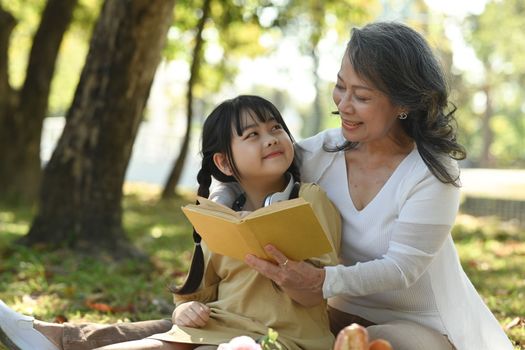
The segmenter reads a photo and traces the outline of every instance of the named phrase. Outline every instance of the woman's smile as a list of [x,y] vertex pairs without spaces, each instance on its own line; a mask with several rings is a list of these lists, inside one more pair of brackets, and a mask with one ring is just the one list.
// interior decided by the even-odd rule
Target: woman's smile
[[360,127],[363,123],[364,122],[345,121],[347,120],[341,119],[342,125],[343,128],[349,131],[352,131]]

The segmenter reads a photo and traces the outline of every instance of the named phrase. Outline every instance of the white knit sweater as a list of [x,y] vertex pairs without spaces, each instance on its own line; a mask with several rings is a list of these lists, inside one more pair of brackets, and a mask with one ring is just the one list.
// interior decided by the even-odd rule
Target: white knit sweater
[[[341,264],[334,267],[325,267],[326,275],[323,292],[332,307],[357,315],[376,323],[399,319],[414,321],[437,330],[446,335],[458,350],[499,350],[512,349],[512,345],[494,317],[483,302],[462,269],[450,233],[459,205],[459,188],[442,183],[432,175],[416,149],[403,160],[376,196],[366,207],[359,211],[354,206],[348,190],[344,152],[325,152],[322,145],[333,146],[345,142],[340,129],[331,129],[301,142],[303,162],[302,171],[302,181],[319,183],[341,213],[343,224]],[[451,161],[451,171],[457,171],[457,164]]]

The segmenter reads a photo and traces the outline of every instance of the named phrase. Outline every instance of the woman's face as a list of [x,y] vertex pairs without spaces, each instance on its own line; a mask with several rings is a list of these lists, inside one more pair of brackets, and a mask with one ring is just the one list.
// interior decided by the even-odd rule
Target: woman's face
[[337,76],[337,82],[333,90],[333,99],[337,107],[341,119],[343,136],[349,141],[363,143],[373,142],[395,137],[401,130],[401,126],[397,117],[404,109],[393,104],[387,96],[366,80],[360,78],[356,73],[348,57],[346,52]]

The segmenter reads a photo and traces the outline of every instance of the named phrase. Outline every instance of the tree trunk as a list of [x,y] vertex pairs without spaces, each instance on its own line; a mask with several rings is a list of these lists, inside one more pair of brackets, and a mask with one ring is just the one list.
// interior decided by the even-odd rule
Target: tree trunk
[[311,56],[314,62],[313,72],[314,80],[314,84],[316,93],[314,101],[314,114],[313,119],[311,123],[311,128],[309,134],[303,136],[308,137],[317,134],[321,130],[321,126],[322,120],[324,116],[322,105],[322,101],[321,97],[322,89],[321,79],[318,74],[319,64],[319,58],[316,51],[316,46],[312,51]]
[[482,148],[480,158],[480,167],[489,168],[493,166],[493,159],[490,150],[492,144],[493,138],[493,132],[490,123],[493,113],[492,99],[490,86],[486,85],[483,90],[484,90],[486,96],[486,100],[485,109],[482,120]]
[[317,48],[321,39],[325,22],[324,16],[325,10],[324,4],[318,1],[316,2],[311,2],[309,11],[312,17],[312,21],[313,23],[309,40],[309,53],[313,63],[312,75],[314,79],[314,85],[316,93],[313,105],[313,115],[304,118],[304,124],[301,133],[303,137],[308,137],[313,135],[320,131],[322,118],[323,116],[321,94],[321,80],[318,73],[319,65],[319,57],[317,53]]
[[0,184],[0,198],[11,200],[15,199],[27,201],[35,198],[40,182],[41,173],[40,146],[43,121],[47,111],[50,88],[60,45],[70,22],[77,0],[49,0],[43,12],[40,24],[33,40],[25,80],[22,88],[18,95],[9,97],[9,103],[1,107],[5,112],[0,129]]
[[43,175],[39,210],[24,241],[30,244],[40,243],[65,246],[90,254],[108,253],[117,258],[135,255],[139,252],[129,244],[122,227],[122,187],[133,144],[163,47],[168,29],[171,24],[174,0],[146,0],[120,1],[106,0],[93,34],[88,55],[62,135]]
[[[14,17],[3,9],[0,4],[0,183],[4,183],[1,175],[4,171],[6,164],[2,162],[2,157],[1,155],[7,145],[4,145],[4,140],[6,136],[3,131],[8,127],[11,121],[8,117],[12,115],[12,112],[16,103],[16,93],[12,88],[9,83],[8,51],[10,38],[12,31],[16,25],[16,21]],[[1,192],[3,187],[0,187],[0,194]]]
[[9,41],[11,33],[16,24],[15,18],[9,13],[4,10],[0,4],[0,122],[3,122],[4,114],[4,106],[10,103],[8,102],[12,93],[11,87],[9,83],[8,58]]
[[164,187],[161,197],[163,199],[173,198],[176,194],[176,187],[180,179],[189,148],[191,137],[191,128],[193,116],[193,89],[198,79],[198,77],[202,60],[202,49],[204,41],[202,34],[207,18],[208,20],[211,0],[205,0],[202,10],[202,15],[198,23],[197,32],[195,36],[195,44],[192,57],[193,57],[190,72],[190,77],[188,82],[187,99],[186,98],[187,108],[186,117],[187,117],[185,134],[178,157],[176,160]]

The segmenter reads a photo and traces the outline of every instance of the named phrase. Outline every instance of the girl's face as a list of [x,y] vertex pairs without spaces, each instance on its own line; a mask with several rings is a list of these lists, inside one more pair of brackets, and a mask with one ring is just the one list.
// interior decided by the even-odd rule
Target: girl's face
[[251,116],[249,112],[245,112],[242,116],[243,119],[241,125],[244,125],[241,135],[237,135],[233,127],[232,141],[231,146],[233,158],[240,175],[240,183],[256,181],[262,183],[266,181],[274,181],[281,178],[290,166],[293,160],[294,152],[292,141],[280,123],[273,119],[263,122],[258,121],[257,118]]
[[392,104],[388,96],[376,88],[369,82],[360,78],[356,73],[348,57],[348,53],[345,53],[337,78],[337,82],[333,91],[333,99],[337,107],[342,124],[342,131],[345,138],[349,141],[363,143],[381,140],[385,138],[395,137],[401,129],[397,116],[402,112],[407,112],[402,108]]

